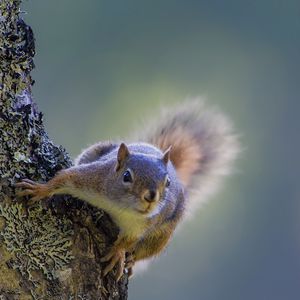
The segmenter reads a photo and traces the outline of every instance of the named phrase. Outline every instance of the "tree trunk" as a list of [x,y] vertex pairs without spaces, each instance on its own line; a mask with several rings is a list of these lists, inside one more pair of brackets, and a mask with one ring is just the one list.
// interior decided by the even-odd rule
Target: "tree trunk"
[[34,66],[33,59],[35,51],[32,29],[19,16],[19,7],[22,0],[0,0],[0,7],[0,121],[0,240],[0,299],[127,299],[127,288],[128,280],[125,274],[117,284],[112,273],[102,279],[100,259],[109,248],[117,236],[118,230],[105,213],[69,196],[51,198],[33,206],[28,206],[25,199],[16,199],[14,184],[22,178],[43,181],[49,180],[60,169],[71,166],[72,162],[63,148],[52,143],[44,129],[42,115],[33,102],[31,94],[32,81],[30,73]]

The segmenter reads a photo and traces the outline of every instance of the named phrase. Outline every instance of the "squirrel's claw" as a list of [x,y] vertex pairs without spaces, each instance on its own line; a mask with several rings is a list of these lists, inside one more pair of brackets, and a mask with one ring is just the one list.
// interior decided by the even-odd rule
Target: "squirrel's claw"
[[131,253],[127,255],[125,261],[125,268],[128,269],[133,267],[135,263],[135,257],[133,253]]
[[125,250],[121,249],[120,250],[116,250],[110,252],[99,261],[104,262],[109,262],[107,266],[105,268],[103,272],[103,276],[105,276],[116,266],[117,266],[116,279],[118,282],[122,276],[124,272],[125,256]]
[[133,267],[135,264],[135,255],[132,253],[131,253],[126,256],[125,265],[125,269],[127,269],[127,274],[129,278],[133,276]]
[[115,253],[112,251],[109,252],[109,253],[100,259],[100,262],[108,262],[113,257]]
[[123,276],[124,270],[124,260],[122,260],[118,262],[118,264],[116,276],[116,281],[118,282],[121,278]]
[[119,281],[122,276],[124,272],[124,269],[127,269],[127,273],[130,278],[133,274],[133,270],[132,269],[135,263],[135,257],[133,253],[126,254],[125,250],[121,249],[112,249],[108,254],[100,259],[101,262],[109,262],[107,266],[105,268],[103,272],[103,276],[106,276],[115,266],[117,267],[116,274],[116,280]]
[[128,278],[131,278],[133,275],[133,269],[134,268],[131,267],[127,268],[127,272]]
[[29,204],[32,204],[36,202],[41,200],[43,198],[47,197],[49,192],[47,187],[45,184],[41,184],[28,179],[23,179],[22,181],[15,184],[16,188],[20,188],[22,189],[15,194],[19,197],[28,196],[30,197]]
[[122,276],[124,272],[125,256],[125,250],[121,249],[121,250],[112,251],[110,252],[99,261],[104,262],[109,262],[109,263],[105,268],[103,272],[103,276],[106,276],[116,265],[117,267],[116,280],[119,281]]

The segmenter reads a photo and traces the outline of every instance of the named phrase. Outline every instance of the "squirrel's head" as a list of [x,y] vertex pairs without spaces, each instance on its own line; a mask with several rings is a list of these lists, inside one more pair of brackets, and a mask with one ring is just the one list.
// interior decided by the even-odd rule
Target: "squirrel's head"
[[140,153],[139,151],[130,151],[126,145],[123,142],[119,147],[117,153],[117,162],[114,169],[114,183],[110,193],[121,204],[145,215],[149,214],[158,206],[162,205],[162,199],[164,194],[171,184],[170,178],[168,172],[167,167],[170,157],[170,147],[165,153],[158,155],[157,151],[155,151],[151,154]]

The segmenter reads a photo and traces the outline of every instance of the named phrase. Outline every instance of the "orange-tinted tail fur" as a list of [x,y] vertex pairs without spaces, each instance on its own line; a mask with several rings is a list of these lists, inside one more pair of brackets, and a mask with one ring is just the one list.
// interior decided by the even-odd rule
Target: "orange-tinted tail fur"
[[151,143],[164,151],[170,146],[172,146],[170,158],[176,169],[178,175],[187,191],[206,192],[215,188],[219,178],[229,173],[233,161],[239,151],[239,147],[236,134],[234,134],[231,124],[227,117],[215,109],[208,109],[201,100],[197,100],[185,102],[177,107],[165,110],[152,127],[147,125],[148,129],[141,139],[145,142]]

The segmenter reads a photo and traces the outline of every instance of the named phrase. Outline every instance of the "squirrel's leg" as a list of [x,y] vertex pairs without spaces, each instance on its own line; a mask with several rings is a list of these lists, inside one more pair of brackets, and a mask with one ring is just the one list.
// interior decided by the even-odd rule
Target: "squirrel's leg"
[[[89,164],[81,165],[59,171],[52,179],[45,183],[38,183],[28,179],[24,179],[15,185],[23,190],[17,192],[17,196],[30,196],[31,202],[35,202],[47,197],[50,197],[56,194],[68,194],[86,201],[91,204],[101,208],[99,199],[101,198],[102,189],[100,188],[103,186],[101,181],[105,176],[105,169],[99,167],[97,162]],[[97,203],[92,203],[95,198]]]
[[171,221],[170,223],[164,224],[162,228],[149,233],[139,241],[134,250],[134,260],[136,261],[146,259],[152,257],[161,253],[166,247],[171,237],[172,233],[174,229],[174,225]]
[[20,182],[16,183],[16,187],[21,189],[16,193],[18,197],[30,196],[29,204],[42,200],[44,198],[50,197],[56,194],[70,194],[76,196],[75,194],[78,189],[76,186],[77,181],[82,177],[75,166],[74,168],[65,169],[58,172],[52,179],[45,183],[40,183],[33,181],[29,179],[24,179]]
[[[133,274],[133,268],[136,262],[137,261],[149,258],[159,254],[164,250],[167,245],[169,241],[171,236],[171,231],[172,233],[174,229],[174,225],[173,221],[163,225],[162,229],[156,230],[150,233],[145,236],[136,244],[127,249],[131,250],[126,251],[125,260],[122,260],[123,266],[121,275],[123,274],[124,268],[127,269],[127,273],[130,278]],[[106,261],[112,257],[112,251],[108,255],[101,259],[101,261]],[[114,266],[111,266],[106,273],[107,274]]]
[[56,177],[53,178],[53,179],[46,183],[40,183],[27,179],[23,179],[20,183],[16,183],[16,187],[20,188],[22,189],[17,192],[17,196],[20,197],[26,196],[30,196],[29,204],[32,204],[44,198],[50,197],[58,192],[61,185],[56,179]]

